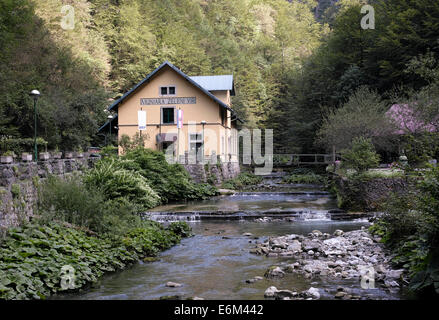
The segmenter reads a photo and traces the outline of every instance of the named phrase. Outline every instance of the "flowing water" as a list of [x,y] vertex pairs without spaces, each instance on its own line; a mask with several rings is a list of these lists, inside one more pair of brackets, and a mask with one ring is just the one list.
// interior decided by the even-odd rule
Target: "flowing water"
[[[206,299],[264,299],[264,290],[273,285],[280,289],[302,291],[312,287],[319,288],[323,299],[333,299],[338,286],[348,287],[355,294],[374,299],[399,299],[403,296],[398,292],[390,292],[380,289],[362,290],[358,280],[319,281],[306,279],[300,275],[288,274],[282,279],[266,279],[249,284],[245,280],[258,276],[262,276],[270,266],[283,261],[294,262],[294,258],[272,258],[250,254],[249,250],[258,242],[264,242],[270,236],[278,236],[288,234],[307,234],[313,230],[317,229],[323,232],[332,233],[337,229],[348,231],[359,229],[369,224],[367,220],[340,221],[331,221],[328,210],[336,208],[335,200],[327,193],[314,186],[292,185],[278,185],[276,178],[266,178],[265,186],[275,185],[277,191],[247,192],[191,203],[170,205],[157,208],[147,216],[158,221],[184,220],[189,222],[196,236],[185,239],[178,245],[160,254],[158,261],[147,263],[141,262],[126,270],[106,276],[87,291],[79,294],[54,297],[64,299],[158,299],[165,296],[177,296],[183,299],[197,296]],[[281,212],[285,216],[294,218],[287,220],[279,220],[275,219],[271,222],[258,222],[253,218],[267,216],[271,212],[274,218]],[[172,288],[164,286],[169,281],[180,283],[182,287]],[[243,235],[251,232],[251,237]],[[249,215],[253,219],[246,219]]]

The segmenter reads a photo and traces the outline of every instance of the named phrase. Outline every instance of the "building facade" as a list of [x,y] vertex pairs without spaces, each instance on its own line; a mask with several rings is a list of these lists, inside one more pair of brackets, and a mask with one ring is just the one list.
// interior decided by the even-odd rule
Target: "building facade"
[[162,150],[168,154],[172,154],[178,160],[195,157],[197,162],[207,161],[219,157],[224,162],[238,162],[238,135],[237,130],[238,122],[242,123],[231,106],[231,97],[234,93],[234,83],[232,75],[217,76],[204,76],[190,77],[169,62],[166,61],[110,106],[108,110],[118,114],[100,128],[100,131],[108,130],[111,126],[117,133],[119,141],[125,135],[132,137],[137,134],[142,135],[145,141],[145,147],[155,150]]

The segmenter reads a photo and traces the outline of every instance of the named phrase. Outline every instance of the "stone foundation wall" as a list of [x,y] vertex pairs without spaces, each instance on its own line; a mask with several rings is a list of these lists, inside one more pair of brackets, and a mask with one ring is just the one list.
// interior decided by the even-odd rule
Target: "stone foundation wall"
[[28,220],[34,213],[34,208],[37,201],[37,186],[40,180],[46,178],[51,174],[62,176],[76,172],[81,172],[83,169],[92,167],[94,162],[97,158],[86,157],[84,158],[62,159],[55,159],[38,162],[24,162],[8,164],[0,164],[0,232],[12,226],[16,226],[23,222]]
[[239,175],[240,171],[240,167],[238,162],[225,162],[227,163],[216,164],[218,165],[209,164],[185,164],[183,165],[188,172],[194,180],[199,183],[211,183],[217,185],[221,185],[224,180],[231,179]]

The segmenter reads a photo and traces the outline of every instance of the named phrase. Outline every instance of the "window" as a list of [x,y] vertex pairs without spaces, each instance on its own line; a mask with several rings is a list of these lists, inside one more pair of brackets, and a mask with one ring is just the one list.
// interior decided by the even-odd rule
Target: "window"
[[201,133],[190,133],[189,136],[189,152],[191,155],[196,157],[196,159],[197,163],[202,162],[204,157],[204,146],[203,137]]
[[169,95],[176,95],[176,87],[174,86],[166,86],[164,87],[160,87],[160,95],[164,96]]
[[175,108],[173,107],[169,108],[162,108],[162,124],[174,124],[175,122]]
[[221,123],[223,126],[226,125],[226,112],[224,108],[220,107],[220,115]]

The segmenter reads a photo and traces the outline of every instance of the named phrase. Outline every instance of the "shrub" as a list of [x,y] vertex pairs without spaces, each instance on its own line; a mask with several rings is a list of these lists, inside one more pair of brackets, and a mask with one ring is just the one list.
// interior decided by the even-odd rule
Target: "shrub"
[[409,164],[414,165],[422,165],[430,159],[439,157],[439,133],[435,132],[426,132],[415,135],[416,134],[407,134],[402,137],[402,143],[405,155],[407,156]]
[[63,179],[53,176],[51,176],[39,185],[39,194],[38,211],[41,217],[42,222],[60,221],[65,222],[97,232],[102,233],[121,234],[134,227],[138,226],[141,222],[140,217],[132,214],[137,211],[137,207],[126,201],[109,200],[103,195],[101,190],[91,186],[86,187],[79,176],[73,176]]
[[129,167],[129,161],[112,158],[108,158],[98,161],[94,168],[88,171],[84,178],[85,184],[90,188],[100,189],[107,199],[118,200],[123,202],[126,201],[135,205],[139,211],[148,209],[156,206],[160,204],[160,198],[154,190],[150,187],[146,178],[139,173],[132,170],[124,169],[124,166]]
[[192,230],[188,224],[184,222],[173,222],[168,226],[168,230],[182,237],[188,237],[192,236]]
[[410,288],[417,291],[434,289],[438,295],[439,293],[439,193],[439,168],[434,168],[426,172],[424,180],[420,182],[416,191],[409,194],[403,198],[394,196],[390,198],[384,209],[385,213],[380,221],[380,227],[374,229],[384,235],[384,240],[393,250],[395,254],[393,262],[408,269],[411,277]]
[[75,176],[66,177],[64,180],[58,177],[51,176],[39,187],[39,200],[38,207],[40,212],[48,221],[56,219],[94,230],[99,230],[103,223],[102,219],[106,208],[105,200],[101,193],[95,189],[86,189],[79,177]]
[[127,151],[127,152],[121,159],[130,161],[120,162],[124,169],[137,172],[147,179],[151,187],[160,197],[162,202],[165,203],[172,201],[178,201],[192,199],[201,199],[217,194],[216,188],[206,184],[195,184],[186,170],[179,164],[170,164],[166,161],[165,156],[162,152],[152,150],[140,147]]
[[263,178],[261,177],[248,172],[242,172],[236,177],[232,179],[228,180],[223,183],[223,187],[227,189],[239,190],[247,186],[256,185],[261,183]]
[[323,176],[315,174],[316,173],[310,172],[312,173],[300,174],[292,174],[288,176],[283,179],[283,183],[292,184],[319,184],[324,183],[327,181],[326,180]]
[[371,140],[363,137],[358,137],[353,140],[351,149],[342,151],[343,159],[342,165],[346,167],[354,169],[360,172],[366,171],[371,168],[378,166],[380,159],[379,155],[376,152]]

